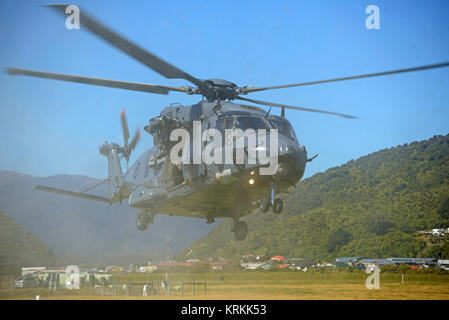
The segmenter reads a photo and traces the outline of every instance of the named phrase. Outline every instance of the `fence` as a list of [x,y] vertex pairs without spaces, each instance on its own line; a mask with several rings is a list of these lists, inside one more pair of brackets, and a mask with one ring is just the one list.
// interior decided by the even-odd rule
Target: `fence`
[[[169,273],[168,279],[164,273],[142,274],[116,274],[108,281],[96,282],[82,281],[79,289],[70,290],[61,286],[48,284],[44,287],[20,289],[14,287],[14,277],[0,277],[0,298],[32,298],[39,294],[41,298],[55,296],[78,296],[87,299],[91,297],[117,297],[121,296],[134,297],[166,296],[175,298],[185,296],[225,296],[231,292],[244,294],[265,293],[272,295],[278,295],[297,292],[305,292],[316,285],[322,285],[326,286],[341,285],[355,286],[357,290],[365,290],[365,281],[369,275],[362,272],[346,272],[333,269],[322,272],[284,271],[279,272],[259,271],[244,271],[232,273],[210,272],[193,274],[189,273]],[[442,292],[443,288],[449,288],[449,274],[413,273],[380,273],[381,290],[386,285],[392,285],[396,288],[416,285],[431,288],[436,292]]]
[[204,295],[207,295],[207,284],[205,279],[203,282],[187,282],[181,281],[181,296],[185,295],[184,294],[184,285],[190,285],[191,287],[192,292],[192,296],[195,296],[195,286],[199,286],[197,285],[203,286],[204,290]]
[[175,281],[169,282],[166,280],[148,280],[144,282],[137,282],[133,281],[121,282],[117,281],[110,283],[104,282],[100,284],[94,284],[91,282],[82,282],[79,289],[70,289],[66,288],[53,279],[38,287],[26,288],[15,288],[14,277],[1,276],[0,279],[0,298],[10,298],[33,297],[38,296],[42,297],[70,295],[77,296],[128,296],[132,297],[147,296],[158,296],[162,295],[169,296],[184,296],[187,288],[191,290],[193,296],[198,292],[197,287],[201,287],[201,292],[207,295],[207,285],[206,280],[202,281]]
[[14,296],[15,287],[14,286],[14,276],[0,276],[0,297],[5,296]]

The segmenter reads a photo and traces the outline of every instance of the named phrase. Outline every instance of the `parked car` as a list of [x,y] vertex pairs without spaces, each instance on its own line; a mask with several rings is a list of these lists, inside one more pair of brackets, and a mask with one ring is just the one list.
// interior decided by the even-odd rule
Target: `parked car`
[[39,281],[37,278],[31,277],[22,277],[16,280],[15,281],[15,288],[35,288],[39,286]]

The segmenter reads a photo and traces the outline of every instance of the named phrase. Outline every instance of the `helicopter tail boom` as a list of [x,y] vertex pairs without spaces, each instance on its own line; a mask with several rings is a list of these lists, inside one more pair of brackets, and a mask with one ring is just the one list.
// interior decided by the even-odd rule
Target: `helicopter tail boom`
[[114,197],[120,190],[123,180],[123,175],[119,156],[120,148],[117,144],[113,143],[110,144],[106,143],[100,146],[100,154],[104,155],[108,160],[108,167],[109,189],[109,193],[111,197]]

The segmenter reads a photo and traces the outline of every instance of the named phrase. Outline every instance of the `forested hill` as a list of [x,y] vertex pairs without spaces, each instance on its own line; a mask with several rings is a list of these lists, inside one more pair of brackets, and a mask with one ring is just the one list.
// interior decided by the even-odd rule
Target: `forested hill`
[[290,257],[298,257],[314,259],[331,259],[338,256],[356,256],[375,257],[400,256],[404,257],[417,256],[433,256],[449,258],[449,241],[437,243],[427,237],[418,235],[418,231],[445,226],[449,226],[449,135],[434,137],[426,141],[416,142],[379,151],[315,175],[302,181],[284,197],[284,210],[279,216],[270,211],[264,213],[257,210],[243,219],[248,223],[249,231],[247,239],[238,243],[230,232],[232,221],[225,221],[203,238],[193,243],[184,253],[195,257],[234,257],[248,253],[270,255],[280,254]]
[[39,238],[31,233],[25,228],[17,223],[13,218],[7,216],[0,211],[0,262],[9,263],[13,262],[18,263],[24,266],[51,266],[54,262],[54,257],[52,252]]

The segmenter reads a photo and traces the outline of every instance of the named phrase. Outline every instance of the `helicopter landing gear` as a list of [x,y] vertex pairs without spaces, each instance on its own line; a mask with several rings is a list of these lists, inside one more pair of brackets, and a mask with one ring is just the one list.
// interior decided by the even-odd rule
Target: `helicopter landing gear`
[[144,211],[142,211],[138,213],[136,221],[136,226],[139,231],[145,231],[148,227],[149,225],[153,223],[154,215],[155,214],[151,214],[151,216],[148,212]]
[[283,203],[282,199],[278,198],[274,200],[273,211],[274,213],[279,214],[280,214],[283,208]]
[[278,198],[276,198],[276,195],[274,183],[273,181],[270,185],[270,196],[271,194],[270,203],[271,207],[272,205],[273,211],[274,213],[279,214],[280,214],[283,208],[283,203],[282,199]]
[[267,197],[262,199],[260,204],[260,208],[262,212],[267,212],[269,209],[271,204],[271,200],[270,197]]
[[236,219],[234,219],[234,225],[231,231],[233,232],[235,237],[237,241],[243,241],[246,237],[248,232],[248,228],[246,222],[242,221],[239,221],[238,218]]
[[262,212],[267,212],[271,206],[273,208],[273,212],[277,214],[280,214],[283,208],[283,203],[282,199],[278,198],[276,198],[276,195],[274,183],[273,181],[270,185],[270,196],[262,199],[260,203],[260,207]]

